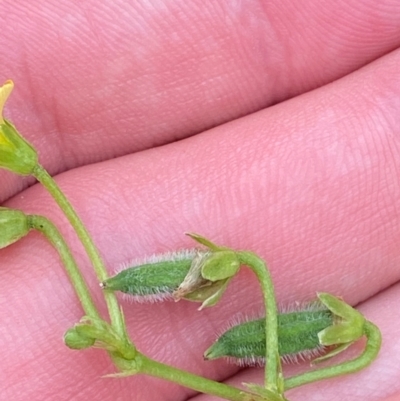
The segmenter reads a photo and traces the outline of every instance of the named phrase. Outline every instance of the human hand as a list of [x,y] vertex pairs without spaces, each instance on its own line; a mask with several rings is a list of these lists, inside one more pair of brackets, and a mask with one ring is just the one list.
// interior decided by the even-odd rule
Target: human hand
[[[287,394],[291,400],[306,400],[322,390],[326,401],[335,399],[338,393],[365,400],[383,399],[400,390],[397,346],[399,313],[397,308],[400,252],[399,173],[400,86],[399,82],[399,9],[396,2],[348,2],[339,6],[310,1],[299,10],[290,3],[255,3],[236,8],[232,5],[206,6],[204,2],[142,3],[61,3],[36,2],[34,11],[28,1],[0,5],[4,18],[1,39],[2,79],[12,78],[16,85],[5,114],[39,150],[41,162],[54,175],[92,234],[110,269],[130,259],[193,245],[182,233],[194,230],[223,245],[256,251],[269,262],[279,300],[283,303],[314,298],[315,291],[328,291],[353,304],[364,302],[359,309],[383,331],[383,347],[379,359],[368,369],[358,374],[299,388]],[[1,295],[0,338],[3,355],[0,399],[27,400],[59,399],[147,400],[188,399],[206,401],[213,399],[166,382],[142,376],[115,380],[101,378],[114,370],[106,354],[96,350],[76,353],[64,347],[61,335],[83,315],[55,253],[39,235],[33,234],[1,253]],[[138,349],[157,359],[218,380],[235,383],[260,381],[262,373],[256,369],[240,370],[223,362],[202,362],[201,354],[237,310],[250,313],[260,308],[258,285],[249,272],[243,271],[229,289],[219,307],[199,313],[194,304],[123,305],[128,327]],[[63,230],[100,303],[101,293],[78,243],[55,204],[39,185],[24,189],[31,181],[0,170],[0,196],[7,206],[47,215]]]

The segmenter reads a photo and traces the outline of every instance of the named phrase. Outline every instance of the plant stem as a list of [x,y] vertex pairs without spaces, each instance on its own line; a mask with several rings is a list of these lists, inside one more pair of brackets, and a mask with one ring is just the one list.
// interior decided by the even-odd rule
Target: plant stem
[[381,334],[377,326],[376,326],[371,322],[365,320],[364,327],[364,333],[367,338],[367,343],[362,354],[356,358],[333,366],[324,368],[309,372],[286,379],[284,386],[286,390],[316,381],[334,377],[350,373],[355,373],[370,365],[377,356],[381,345]]
[[[52,196],[63,212],[76,232],[84,247],[93,265],[93,267],[100,282],[104,281],[108,276],[104,264],[96,247],[88,232],[82,223],[76,212],[71,205],[54,180],[40,164],[37,165],[32,172],[32,174],[48,191]],[[126,335],[122,313],[121,312],[115,295],[111,292],[105,292],[104,294],[111,320],[111,324],[120,335],[124,336]]]
[[246,251],[236,252],[241,263],[247,265],[256,275],[260,283],[263,295],[266,318],[265,326],[266,348],[265,388],[281,395],[283,389],[282,383],[283,379],[279,353],[278,334],[278,327],[277,308],[273,285],[271,276],[263,260],[253,253]]
[[78,268],[76,262],[71,253],[65,241],[60,233],[53,223],[45,217],[36,215],[27,215],[30,227],[41,232],[55,248],[58,252],[77,295],[87,316],[100,318],[100,315],[93,301],[87,285]]
[[[250,393],[238,389],[225,384],[214,381],[164,364],[153,360],[139,353],[135,359],[135,363],[139,366],[139,373],[143,373],[152,376],[168,380],[199,392],[216,396],[233,401],[244,401],[246,396],[249,397]],[[251,394],[252,398],[247,398],[247,400],[258,401],[264,400],[261,397]]]

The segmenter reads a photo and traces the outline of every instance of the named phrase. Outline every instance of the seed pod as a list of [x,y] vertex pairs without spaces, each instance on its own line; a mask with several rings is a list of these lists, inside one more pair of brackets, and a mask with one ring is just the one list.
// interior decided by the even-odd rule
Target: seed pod
[[122,292],[135,301],[140,302],[155,302],[169,299],[173,299],[172,294],[175,289],[183,282],[188,272],[193,259],[199,251],[195,250],[183,250],[183,251],[167,253],[166,254],[154,256],[145,260],[135,262],[129,268],[125,268],[117,274],[101,283],[101,287],[106,290]]
[[[318,333],[333,324],[333,316],[331,312],[317,303],[314,303],[303,306],[302,310],[279,314],[278,319],[279,354],[284,362],[296,362],[299,360],[307,360],[320,355],[324,348],[319,342]],[[233,362],[242,366],[261,366],[265,364],[265,318],[245,322],[232,327],[222,334],[216,341],[204,354],[204,358],[209,360],[224,357],[228,358]]]

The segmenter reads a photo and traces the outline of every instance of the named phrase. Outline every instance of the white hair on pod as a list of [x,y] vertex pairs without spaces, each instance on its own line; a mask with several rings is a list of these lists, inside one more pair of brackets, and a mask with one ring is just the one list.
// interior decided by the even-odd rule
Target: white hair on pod
[[[286,314],[296,312],[313,312],[326,310],[326,308],[317,298],[316,300],[299,302],[297,301],[286,304],[279,304],[278,306],[279,314]],[[297,353],[284,355],[281,358],[282,362],[286,364],[298,364],[302,362],[309,361],[323,355],[329,347],[320,345],[312,349],[308,349]],[[217,339],[227,331],[235,326],[265,317],[265,312],[261,311],[251,311],[247,313],[239,312],[229,319],[224,328],[218,329],[216,337]],[[265,357],[252,356],[241,358],[236,358],[231,356],[223,357],[223,358],[230,363],[243,367],[261,367],[265,366]]]
[[158,254],[154,254],[142,257],[132,259],[128,262],[123,262],[113,270],[115,275],[126,269],[131,268],[137,267],[146,264],[152,264],[161,262],[166,261],[174,261],[188,259],[193,259],[197,253],[202,252],[201,250],[195,249],[183,249],[176,251],[168,251],[164,253]]
[[[149,264],[154,264],[167,261],[177,261],[189,259],[193,259],[197,254],[204,252],[195,248],[190,249],[183,249],[176,251],[170,251],[159,254],[155,254],[141,258],[136,258],[121,264],[116,268],[114,270],[114,276],[125,270]],[[175,300],[174,299],[169,287],[161,285],[155,288],[155,294],[139,293],[134,295],[125,293],[117,293],[124,301],[135,303],[156,303]]]

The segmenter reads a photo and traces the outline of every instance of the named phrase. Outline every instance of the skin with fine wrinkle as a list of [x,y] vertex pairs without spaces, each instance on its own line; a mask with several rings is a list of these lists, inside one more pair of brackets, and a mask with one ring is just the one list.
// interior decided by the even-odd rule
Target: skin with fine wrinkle
[[[374,365],[357,375],[307,386],[288,394],[289,399],[306,400],[322,390],[327,401],[336,399],[341,391],[353,399],[382,400],[400,390],[396,343],[385,339],[398,338],[398,317],[400,247],[399,178],[400,89],[399,84],[399,7],[396,1],[372,2],[303,2],[301,8],[291,2],[253,2],[244,9],[233,5],[208,6],[201,2],[109,2],[29,2],[1,2],[3,20],[0,46],[3,80],[14,78],[16,88],[4,113],[39,150],[41,163],[48,167],[81,216],[110,267],[132,259],[191,246],[181,233],[194,230],[236,249],[251,249],[268,262],[280,303],[313,299],[316,291],[327,291],[360,306],[362,312],[382,329],[384,341],[381,354]],[[106,357],[90,351],[79,354],[65,348],[60,338],[83,314],[53,250],[35,233],[1,252],[0,347],[3,351],[0,385],[4,399],[37,401],[62,397],[79,401],[97,398],[101,387],[103,400],[125,399],[138,400],[196,399],[196,394],[162,381],[140,376],[118,381],[101,378],[113,370]],[[250,274],[242,271],[218,307],[200,313],[192,303],[130,306],[124,309],[129,330],[141,350],[156,358],[221,381],[228,380],[240,386],[242,382],[260,382],[261,373],[254,369],[243,371],[222,362],[202,362],[202,353],[214,339],[220,321],[226,321],[239,310],[260,306],[259,289]],[[76,239],[46,193],[30,181],[0,170],[0,196],[6,206],[46,215],[54,220],[73,248],[95,294],[100,290]],[[211,397],[199,396],[196,401],[216,401]]]

